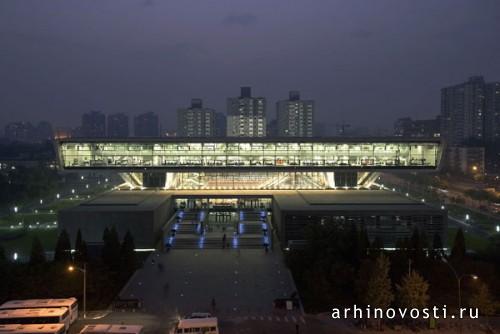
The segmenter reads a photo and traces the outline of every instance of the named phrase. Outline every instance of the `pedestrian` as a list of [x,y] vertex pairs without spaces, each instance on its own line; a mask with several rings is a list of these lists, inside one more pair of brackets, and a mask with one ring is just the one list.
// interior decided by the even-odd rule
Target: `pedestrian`
[[299,324],[297,323],[295,324],[296,334],[299,334]]

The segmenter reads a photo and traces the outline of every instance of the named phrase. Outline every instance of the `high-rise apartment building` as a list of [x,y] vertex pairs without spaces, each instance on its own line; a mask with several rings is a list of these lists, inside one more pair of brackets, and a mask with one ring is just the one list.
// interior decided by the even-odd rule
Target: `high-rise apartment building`
[[487,83],[485,89],[486,100],[485,113],[485,140],[488,142],[494,142],[500,140],[500,82],[494,82],[490,83]]
[[115,114],[108,115],[107,120],[107,133],[108,137],[113,138],[125,138],[129,137],[129,119],[127,115],[123,113],[117,113]]
[[177,135],[183,137],[212,137],[216,136],[216,113],[214,109],[203,107],[202,99],[191,99],[191,106],[187,108],[178,109],[177,114]]
[[5,126],[5,136],[8,140],[12,141],[25,142],[34,142],[34,135],[35,129],[31,122],[11,122]]
[[227,136],[236,137],[262,137],[266,136],[266,100],[262,97],[252,97],[250,87],[242,87],[240,97],[228,98],[227,103]]
[[101,138],[106,136],[106,118],[104,114],[100,111],[90,111],[89,113],[85,113],[82,117],[81,134],[83,137],[92,138]]
[[442,128],[441,135],[447,144],[452,146],[456,145],[460,145],[469,140],[484,140],[484,134],[485,95],[485,84],[484,79],[480,76],[475,76],[470,78],[467,82],[441,89],[441,104]]
[[159,137],[159,119],[158,115],[152,112],[147,112],[142,114],[141,114],[134,117],[134,133],[135,137]]
[[441,117],[439,116],[434,119],[418,120],[414,120],[408,117],[402,118],[397,119],[394,125],[394,135],[401,137],[424,137],[428,138],[435,137],[440,137],[440,129]]
[[290,91],[288,100],[282,100],[277,103],[277,128],[278,136],[285,137],[313,137],[314,110],[314,101],[310,100],[301,100],[299,91]]

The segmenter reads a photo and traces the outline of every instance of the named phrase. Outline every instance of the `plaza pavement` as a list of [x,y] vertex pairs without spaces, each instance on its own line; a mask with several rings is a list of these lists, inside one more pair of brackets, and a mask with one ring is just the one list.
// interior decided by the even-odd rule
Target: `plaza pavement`
[[[259,319],[273,314],[273,299],[289,297],[295,290],[294,283],[288,270],[285,266],[281,250],[276,249],[267,253],[262,249],[198,249],[172,249],[169,253],[154,252],[147,259],[142,268],[138,270],[120,293],[121,299],[137,298],[143,301],[143,308],[139,311],[167,318],[183,317],[193,312],[211,312],[221,319],[251,317]],[[293,321],[292,316],[298,321],[302,320],[300,311],[291,312],[289,321]],[[215,299],[215,310],[212,306],[212,299]],[[158,264],[164,266],[162,271]]]

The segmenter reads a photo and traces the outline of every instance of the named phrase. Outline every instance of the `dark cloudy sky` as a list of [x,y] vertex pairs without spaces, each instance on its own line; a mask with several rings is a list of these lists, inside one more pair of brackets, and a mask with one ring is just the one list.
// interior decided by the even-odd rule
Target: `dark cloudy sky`
[[303,97],[317,100],[318,118],[332,125],[343,120],[359,126],[391,127],[394,118],[407,115],[419,118],[430,117],[439,113],[440,87],[465,80],[470,75],[483,74],[488,81],[500,80],[500,0],[303,0],[45,0],[0,0],[0,127],[9,121],[46,119],[57,125],[77,125],[83,112],[96,108],[107,113],[124,112],[131,114],[151,110],[159,113],[165,128],[174,128],[175,108],[187,105],[192,97],[202,97],[207,105],[225,112],[225,97],[238,95],[240,85],[251,85],[255,94],[268,97],[268,114],[274,116],[274,102],[286,96],[289,89],[300,89]]

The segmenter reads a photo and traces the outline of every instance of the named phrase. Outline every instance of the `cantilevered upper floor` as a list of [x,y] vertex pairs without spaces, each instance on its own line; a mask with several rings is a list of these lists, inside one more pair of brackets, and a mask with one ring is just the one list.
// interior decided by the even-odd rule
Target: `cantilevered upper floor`
[[234,171],[329,171],[346,169],[353,170],[420,169],[438,169],[443,148],[438,138],[429,139],[417,138],[405,139],[394,137],[353,138],[345,137],[315,138],[182,138],[167,138],[87,139],[83,138],[59,140],[57,144],[60,166],[65,169],[109,169],[127,171],[161,170],[174,172],[189,171],[213,171],[217,172]]

